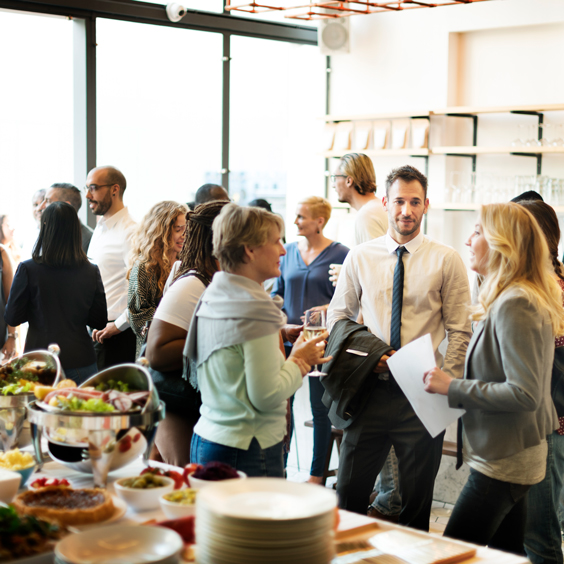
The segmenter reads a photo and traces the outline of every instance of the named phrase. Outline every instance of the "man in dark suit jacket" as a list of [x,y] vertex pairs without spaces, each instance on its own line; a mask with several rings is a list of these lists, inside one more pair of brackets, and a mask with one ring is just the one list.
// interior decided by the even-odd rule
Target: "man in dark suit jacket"
[[[60,201],[68,203],[73,206],[78,214],[78,212],[82,205],[82,197],[79,189],[69,183],[54,183],[46,192],[43,202],[39,208],[41,212],[50,204],[57,201]],[[82,247],[85,253],[87,253],[91,238],[93,233],[92,229],[81,222],[82,243]]]

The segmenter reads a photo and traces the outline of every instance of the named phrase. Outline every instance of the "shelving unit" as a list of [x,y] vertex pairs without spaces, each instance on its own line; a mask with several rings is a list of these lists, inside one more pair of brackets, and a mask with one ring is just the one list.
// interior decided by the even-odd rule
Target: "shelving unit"
[[[537,175],[542,174],[542,159],[544,155],[564,155],[564,147],[544,146],[533,147],[525,146],[478,146],[478,125],[479,115],[484,114],[504,113],[535,116],[538,120],[538,140],[542,138],[542,126],[544,119],[544,112],[564,111],[564,104],[541,104],[534,105],[494,107],[480,107],[458,106],[427,110],[420,110],[391,113],[367,114],[353,116],[339,115],[326,115],[323,120],[328,123],[365,121],[412,119],[431,119],[435,116],[441,116],[472,119],[472,145],[458,146],[433,146],[429,134],[428,141],[428,148],[407,148],[399,149],[359,150],[372,158],[400,156],[421,157],[425,159],[425,171],[428,175],[428,160],[430,156],[437,155],[461,157],[467,157],[472,159],[472,171],[476,173],[477,155],[509,155],[535,158],[537,162]],[[472,210],[480,208],[478,204],[462,204],[446,203],[434,205],[434,209],[457,210]],[[325,158],[338,158],[347,153],[356,149],[323,152]],[[564,212],[564,208],[556,207],[560,214]]]

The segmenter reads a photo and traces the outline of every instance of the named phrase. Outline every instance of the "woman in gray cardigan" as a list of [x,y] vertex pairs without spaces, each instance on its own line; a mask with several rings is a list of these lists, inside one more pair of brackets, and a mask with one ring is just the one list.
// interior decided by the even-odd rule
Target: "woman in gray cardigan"
[[523,539],[526,515],[526,495],[530,487],[543,479],[546,471],[547,438],[559,425],[550,392],[555,335],[564,334],[564,314],[561,291],[553,276],[546,239],[533,216],[517,203],[483,205],[475,231],[468,240],[471,269],[486,277],[471,317],[477,324],[467,352],[464,379],[455,381],[437,367],[424,375],[427,392],[447,395],[450,406],[467,410],[462,417],[464,461],[470,466],[470,476],[456,504],[444,534],[451,537],[523,555]]

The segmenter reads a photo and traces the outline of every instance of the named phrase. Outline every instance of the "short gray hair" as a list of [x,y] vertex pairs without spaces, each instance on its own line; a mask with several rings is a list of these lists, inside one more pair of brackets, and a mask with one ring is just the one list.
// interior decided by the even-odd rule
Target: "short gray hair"
[[229,272],[234,272],[238,266],[245,263],[245,246],[261,246],[267,243],[272,225],[276,227],[282,232],[283,226],[283,221],[280,217],[261,208],[255,207],[244,207],[231,203],[224,206],[221,212],[214,221],[212,226],[214,255],[219,261],[222,270]]

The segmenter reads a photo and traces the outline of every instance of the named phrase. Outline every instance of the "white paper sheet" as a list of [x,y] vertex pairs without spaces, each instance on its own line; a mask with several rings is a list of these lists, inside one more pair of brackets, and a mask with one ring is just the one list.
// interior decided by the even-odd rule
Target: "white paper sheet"
[[412,406],[415,412],[430,434],[434,438],[466,412],[462,409],[449,408],[447,396],[427,393],[424,389],[423,376],[425,372],[435,367],[436,363],[430,333],[400,348],[387,362],[391,372]]

